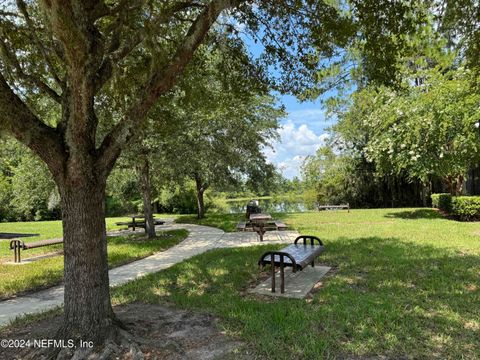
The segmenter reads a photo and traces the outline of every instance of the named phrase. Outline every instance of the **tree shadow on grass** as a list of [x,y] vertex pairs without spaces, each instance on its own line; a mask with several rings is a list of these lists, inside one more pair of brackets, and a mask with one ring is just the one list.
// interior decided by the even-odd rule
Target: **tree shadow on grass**
[[335,274],[326,278],[322,288],[315,295],[312,303],[308,304],[301,300],[275,299],[260,300],[253,296],[246,296],[243,291],[261,275],[257,265],[258,258],[267,249],[278,248],[282,245],[213,250],[176,265],[170,269],[131,283],[114,290],[114,297],[120,302],[143,301],[154,303],[168,302],[178,306],[211,312],[221,317],[226,328],[238,334],[255,346],[260,355],[283,354],[291,357],[316,358],[342,354],[363,356],[382,355],[393,357],[432,358],[473,358],[480,348],[480,340],[478,336],[480,317],[478,275],[480,271],[480,256],[411,243],[402,242],[394,238],[369,237],[356,239],[340,238],[326,244],[326,250],[318,262],[336,267]]
[[195,224],[216,227],[221,229],[227,232],[235,231],[238,221],[245,221],[245,214],[226,214],[208,213],[204,218],[199,220],[195,215],[181,215],[175,219],[175,223],[182,223]]
[[387,213],[385,217],[389,218],[412,219],[445,219],[439,211],[435,209],[425,208],[423,209],[408,210],[404,211]]
[[21,233],[0,233],[0,240],[7,239],[15,239],[25,237],[30,237],[39,236],[40,234]]

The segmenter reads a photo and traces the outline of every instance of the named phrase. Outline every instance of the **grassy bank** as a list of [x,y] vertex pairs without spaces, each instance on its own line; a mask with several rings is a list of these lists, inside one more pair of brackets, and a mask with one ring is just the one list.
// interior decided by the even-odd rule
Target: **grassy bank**
[[[246,289],[260,277],[256,262],[263,251],[277,246],[218,250],[200,255],[166,270],[126,285],[114,291],[114,302],[119,303],[142,301],[153,303],[172,303],[180,307],[211,312],[221,318],[221,324],[227,332],[242,339],[251,345],[260,358],[283,359],[358,358],[384,356],[391,358],[477,359],[480,354],[480,289],[478,281],[480,274],[480,223],[461,223],[443,219],[435,211],[428,209],[377,209],[296,214],[286,215],[284,219],[292,228],[324,238],[326,249],[319,262],[332,266],[334,270],[310,300],[259,299],[245,293]],[[203,222],[224,227],[233,220],[230,216],[207,217]]]

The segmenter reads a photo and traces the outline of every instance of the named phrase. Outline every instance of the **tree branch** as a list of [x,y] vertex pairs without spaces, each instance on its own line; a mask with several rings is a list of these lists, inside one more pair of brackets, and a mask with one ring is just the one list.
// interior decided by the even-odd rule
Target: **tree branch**
[[[140,44],[144,41],[148,33],[147,29],[153,26],[157,28],[169,22],[177,13],[193,8],[200,8],[205,6],[196,2],[195,2],[179,2],[164,10],[159,16],[151,19],[147,25],[142,28],[142,31],[139,31],[134,34],[129,34],[128,38],[122,45],[120,41],[120,35],[124,23],[120,18],[116,21],[115,25],[111,30],[112,33],[110,42],[109,51],[103,60],[97,75],[96,91],[100,90],[105,83],[110,79],[113,74],[116,65],[127,56]],[[126,5],[119,4],[122,8]]]
[[19,14],[12,12],[4,11],[0,11],[0,16],[6,16],[19,17]]
[[30,17],[28,13],[26,3],[22,0],[17,0],[17,6],[22,14],[26,22],[31,35],[34,40],[36,45],[39,50],[49,69],[53,77],[59,86],[64,89],[66,85],[64,81],[60,79],[46,50],[43,44],[38,37],[34,24]]
[[33,75],[25,73],[22,68],[15,55],[9,50],[5,41],[0,41],[0,53],[6,64],[11,68],[15,70],[20,79],[22,79],[29,84],[37,87],[41,91],[50,97],[58,103],[61,103],[61,96],[57,93],[39,78]]
[[61,137],[56,131],[39,120],[27,106],[12,90],[0,72],[0,129],[4,129],[11,135],[28,147],[33,151],[45,162],[56,179],[60,179],[63,172],[63,167],[65,156]]
[[195,51],[203,41],[207,33],[212,25],[223,10],[234,7],[246,0],[212,0],[199,15],[191,26],[182,43],[180,44],[170,62],[169,65],[153,74],[149,80],[143,85],[139,92],[139,100],[133,104],[122,119],[111,131],[104,139],[99,149],[98,166],[108,173],[110,172],[117,158],[129,140],[135,136],[135,129],[140,124],[144,122],[150,109],[159,97],[171,89],[175,84],[179,75],[183,72],[185,68],[192,58]]

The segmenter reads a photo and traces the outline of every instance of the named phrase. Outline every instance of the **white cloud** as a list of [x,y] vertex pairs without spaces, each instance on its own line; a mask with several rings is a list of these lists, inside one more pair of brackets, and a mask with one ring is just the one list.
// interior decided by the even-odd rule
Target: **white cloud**
[[292,156],[298,155],[302,155],[304,156],[312,154],[324,143],[326,138],[328,135],[325,133],[317,136],[309,127],[307,124],[302,124],[298,127],[292,123],[284,124],[279,131],[280,137],[279,142],[274,145],[278,152],[283,152]]
[[277,165],[277,166],[287,178],[292,178],[300,175],[299,171],[302,163],[306,156],[314,154],[319,147],[323,145],[328,137],[328,133],[322,133],[318,136],[305,122],[298,125],[289,120],[286,124],[282,125],[279,131],[280,139],[272,144],[273,148],[268,148],[264,149],[264,153],[269,161]]
[[296,176],[300,177],[300,173],[299,171],[302,164],[305,158],[305,156],[300,156],[298,155],[288,159],[277,164],[277,166],[280,170],[284,176],[290,179]]

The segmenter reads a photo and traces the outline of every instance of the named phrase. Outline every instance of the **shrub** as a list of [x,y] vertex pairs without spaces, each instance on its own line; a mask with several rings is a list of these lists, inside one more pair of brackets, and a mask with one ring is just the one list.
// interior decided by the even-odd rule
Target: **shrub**
[[[197,212],[197,200],[194,182],[189,182],[181,186],[176,186],[169,189],[167,188],[163,189],[156,201],[158,201],[158,210],[161,212],[183,214],[192,214]],[[213,204],[211,192],[207,190],[204,194],[205,211],[212,209]]]
[[460,220],[465,221],[469,221],[480,220],[480,196],[460,196],[458,197],[453,197],[451,201],[451,214]]
[[443,211],[450,213],[452,210],[452,195],[449,193],[439,193],[437,194],[433,194],[431,195],[432,203],[432,207],[437,208]]

